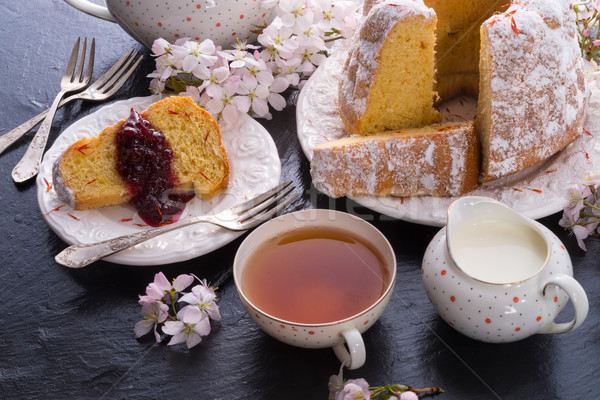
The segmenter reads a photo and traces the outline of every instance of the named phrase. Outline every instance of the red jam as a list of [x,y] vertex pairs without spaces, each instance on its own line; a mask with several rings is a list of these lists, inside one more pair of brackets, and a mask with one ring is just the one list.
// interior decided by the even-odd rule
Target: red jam
[[131,114],[117,135],[117,169],[122,178],[128,183],[128,188],[134,196],[130,202],[137,210],[141,218],[149,225],[154,227],[175,222],[177,221],[182,213],[186,203],[194,197],[194,193],[179,193],[173,189],[177,183],[177,179],[171,169],[173,152],[163,134],[137,112],[131,108]]

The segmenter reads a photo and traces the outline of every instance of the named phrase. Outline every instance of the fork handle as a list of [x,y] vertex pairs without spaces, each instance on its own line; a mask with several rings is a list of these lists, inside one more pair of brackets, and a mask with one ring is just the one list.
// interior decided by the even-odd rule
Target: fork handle
[[18,183],[23,182],[37,175],[42,157],[47,143],[54,116],[58,108],[60,102],[66,92],[61,90],[56,97],[51,106],[42,124],[36,133],[25,154],[13,170],[12,173],[13,180]]
[[[11,145],[33,128],[45,118],[49,111],[49,109],[44,111],[10,131],[0,136],[0,155]],[[70,102],[78,98],[77,94],[62,99],[57,108],[60,108]]]
[[108,256],[136,245],[150,239],[168,232],[201,222],[216,223],[211,216],[199,216],[188,220],[126,235],[121,236],[96,243],[88,244],[73,245],[65,249],[55,257],[56,262],[62,265],[73,268],[81,268]]

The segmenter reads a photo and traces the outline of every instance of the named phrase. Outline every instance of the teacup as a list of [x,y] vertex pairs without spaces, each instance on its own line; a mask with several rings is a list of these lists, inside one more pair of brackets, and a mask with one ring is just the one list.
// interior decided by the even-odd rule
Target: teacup
[[236,38],[252,41],[257,37],[252,31],[256,30],[258,26],[263,26],[271,20],[272,10],[265,10],[260,7],[260,1],[252,0],[234,1],[216,0],[214,7],[207,1],[161,0],[128,1],[122,0],[105,0],[106,7],[94,3],[88,0],[64,0],[70,5],[86,13],[99,18],[118,23],[126,32],[150,49],[155,39],[162,38],[172,42],[180,38],[187,37],[197,41],[211,39],[216,45],[220,45],[225,49],[236,42]]
[[[346,213],[322,209],[313,209],[295,212],[278,217],[262,225],[247,236],[236,253],[233,268],[234,279],[241,302],[252,319],[268,334],[284,343],[303,348],[333,348],[336,355],[349,369],[356,369],[364,364],[366,356],[365,346],[361,334],[372,326],[382,314],[391,297],[396,277],[396,260],[391,246],[383,234],[366,221]],[[293,243],[297,245],[311,245],[311,242],[299,243],[305,237],[319,237],[329,230],[339,233],[342,241],[338,243],[334,240],[319,243],[326,245],[325,251],[303,249],[300,257],[289,257],[283,253],[284,260],[274,271],[286,277],[284,268],[292,268],[292,260],[307,268],[315,260],[338,251],[345,251],[344,257],[350,257],[362,269],[358,272],[337,258],[327,265],[343,270],[335,272],[340,278],[357,279],[367,287],[367,279],[379,285],[379,292],[359,310],[343,318],[316,322],[298,322],[300,317],[289,318],[292,314],[285,304],[262,303],[252,293],[251,286],[278,280],[273,272],[264,279],[254,276],[253,263],[259,263],[260,257],[272,257],[268,246]],[[368,262],[376,255],[382,275],[379,282],[373,277],[375,268],[367,270]],[[308,303],[299,301],[300,308],[295,312],[311,318],[316,314]],[[337,306],[346,303],[337,299],[321,305],[330,307],[332,313],[338,312]],[[319,276],[313,283],[320,288],[332,283]],[[295,298],[294,290],[285,289],[284,298]],[[326,293],[330,297],[335,290],[319,289],[310,293]],[[293,281],[293,285],[301,285],[301,278],[296,275]],[[349,246],[364,246],[371,254],[359,253],[365,249]],[[369,274],[366,280],[358,275],[363,273]],[[325,265],[317,268],[330,268]],[[300,286],[301,290],[309,290]]]
[[[541,224],[518,213],[502,203],[488,198],[471,196],[459,199],[452,203],[448,210],[448,224],[438,232],[427,248],[422,264],[422,277],[427,295],[441,317],[456,330],[474,339],[485,342],[498,343],[517,341],[538,333],[565,333],[577,328],[586,318],[588,310],[588,300],[582,287],[573,277],[572,265],[568,252],[558,237]],[[571,322],[556,323],[555,319],[570,299],[576,314]]]

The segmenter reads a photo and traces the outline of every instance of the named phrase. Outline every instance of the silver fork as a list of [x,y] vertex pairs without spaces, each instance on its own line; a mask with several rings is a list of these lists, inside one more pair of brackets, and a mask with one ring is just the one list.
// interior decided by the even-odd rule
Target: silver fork
[[[61,80],[61,89],[54,100],[42,124],[33,139],[24,156],[15,167],[12,172],[12,177],[15,182],[23,182],[37,175],[42,156],[45,149],[54,116],[60,102],[64,95],[68,93],[85,89],[89,84],[93,72],[93,68],[95,49],[95,38],[92,41],[87,62],[84,61],[87,44],[87,37],[84,42],[79,65],[76,71],[80,42],[79,37],[72,51],[66,69]],[[85,74],[83,69],[84,63],[87,64]]]
[[[59,108],[75,100],[103,101],[109,98],[121,88],[141,62],[143,55],[137,57],[138,53],[131,50],[124,55],[107,71],[84,91],[73,94],[65,98],[59,103],[58,108]],[[36,125],[44,119],[50,110],[46,110],[17,127],[1,136],[0,137],[0,154],[2,154],[6,149],[29,131]]]
[[165,233],[198,223],[205,222],[220,226],[235,231],[243,231],[255,227],[269,219],[297,198],[297,193],[287,199],[281,203],[273,207],[279,200],[287,196],[295,187],[289,187],[291,180],[279,185],[272,189],[244,202],[216,214],[195,217],[188,220],[123,236],[92,244],[73,245],[65,249],[55,257],[56,262],[62,265],[73,268],[81,268],[103,258]]

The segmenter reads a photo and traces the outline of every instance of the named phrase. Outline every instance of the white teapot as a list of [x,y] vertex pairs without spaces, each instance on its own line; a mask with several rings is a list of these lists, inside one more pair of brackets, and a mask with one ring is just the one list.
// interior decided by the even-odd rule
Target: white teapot
[[[588,310],[588,299],[582,287],[572,276],[572,265],[569,255],[561,241],[549,230],[539,223],[520,214],[498,201],[483,197],[463,197],[452,203],[448,210],[448,223],[433,239],[427,249],[423,260],[422,277],[427,295],[441,317],[454,328],[465,335],[480,341],[498,343],[517,341],[538,333],[564,333],[579,327],[586,317]],[[570,298],[573,303],[575,314],[573,321],[565,323],[553,322]]]
[[86,13],[99,18],[118,23],[126,32],[141,43],[150,48],[156,39],[162,38],[172,42],[180,38],[188,38],[199,41],[209,39],[226,49],[236,42],[236,38],[253,41],[257,35],[251,32],[271,21],[272,10],[265,10],[260,7],[261,1],[253,0],[232,1],[218,0],[213,1],[155,0],[140,0],[136,1],[116,0],[105,0],[105,7],[87,0],[64,0],[70,5]]

